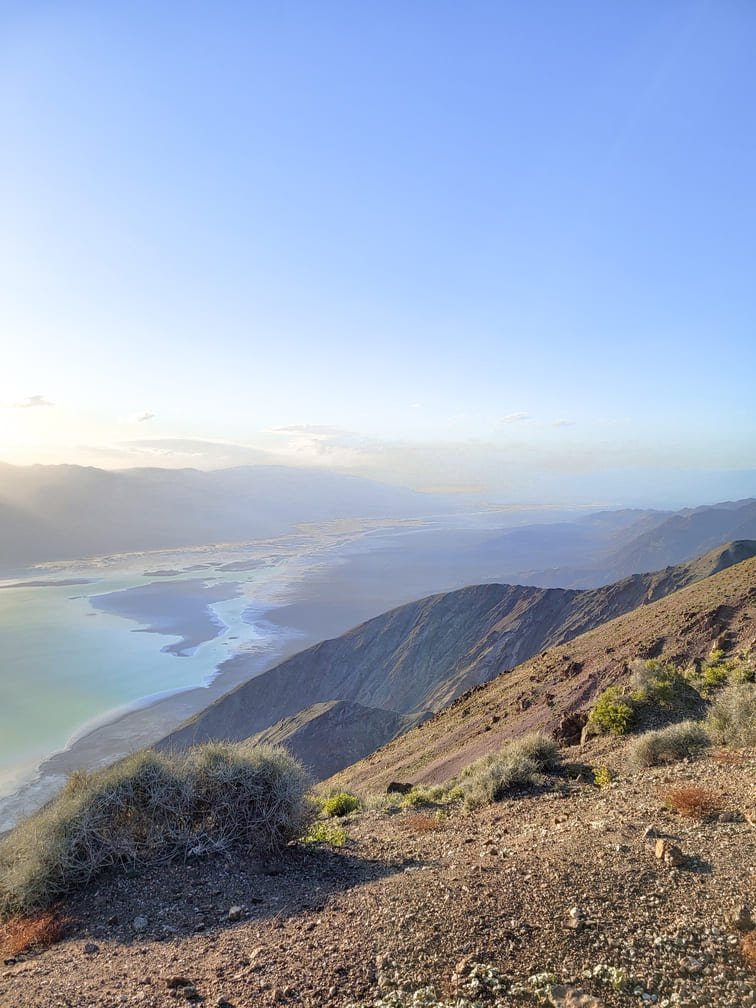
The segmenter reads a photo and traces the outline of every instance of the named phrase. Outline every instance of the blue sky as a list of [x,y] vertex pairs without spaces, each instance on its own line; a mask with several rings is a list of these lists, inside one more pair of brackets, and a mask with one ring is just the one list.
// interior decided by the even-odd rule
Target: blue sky
[[73,461],[107,465],[218,465],[266,459],[332,466],[413,485],[477,486],[515,498],[534,473],[557,493],[560,477],[603,472],[620,497],[639,472],[673,469],[695,473],[756,468],[756,410],[753,403],[756,234],[756,63],[756,7],[746,0],[621,2],[151,3],[36,3],[0,4],[0,120],[5,151],[0,166],[0,316],[5,347],[0,386],[0,457],[10,462]]

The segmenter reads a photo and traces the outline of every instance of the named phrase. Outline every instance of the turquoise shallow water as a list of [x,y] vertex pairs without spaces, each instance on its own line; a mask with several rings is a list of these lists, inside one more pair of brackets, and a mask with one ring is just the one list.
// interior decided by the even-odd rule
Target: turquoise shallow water
[[[65,747],[72,738],[122,708],[150,701],[158,695],[201,685],[213,677],[220,662],[254,642],[259,645],[264,626],[249,617],[250,604],[256,602],[256,590],[274,575],[285,577],[285,561],[276,572],[269,567],[245,572],[206,571],[210,578],[238,582],[242,596],[211,604],[210,609],[219,626],[219,636],[202,644],[190,656],[180,657],[160,650],[177,637],[138,631],[140,623],[93,609],[88,596],[136,587],[156,579],[142,576],[141,569],[152,565],[124,558],[120,567],[117,558],[106,566],[88,569],[83,565],[42,575],[57,578],[89,576],[98,580],[87,585],[4,588],[0,591],[0,796],[10,794],[32,774],[42,759]],[[197,579],[197,570],[184,576]]]
[[[477,581],[477,570],[466,570],[455,585],[447,562],[437,569],[422,548],[422,535],[412,548],[412,532],[449,530],[452,544],[457,529],[490,528],[499,516],[486,514],[397,523],[342,521],[304,527],[277,540],[196,547],[190,550],[125,555],[75,562],[43,565],[17,576],[13,581],[89,578],[90,584],[10,587],[0,577],[0,814],[4,800],[33,781],[40,763],[98,724],[108,723],[125,708],[144,705],[165,694],[208,684],[223,661],[248,649],[270,661],[280,656],[283,644],[303,635],[293,627],[282,629],[265,622],[265,612],[290,600],[289,591],[310,583],[313,576],[346,563],[352,547],[367,554],[379,552],[379,578],[349,586],[357,597],[362,591],[377,613],[415,597]],[[233,583],[240,595],[210,604],[209,611],[218,626],[218,636],[201,644],[186,657],[161,650],[179,637],[141,632],[146,623],[94,609],[88,598],[153,584],[200,579]],[[157,571],[174,572],[167,578],[158,577]]]

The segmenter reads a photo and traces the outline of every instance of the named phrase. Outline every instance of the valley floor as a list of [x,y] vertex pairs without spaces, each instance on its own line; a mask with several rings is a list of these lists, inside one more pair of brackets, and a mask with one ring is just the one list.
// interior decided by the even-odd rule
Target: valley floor
[[[567,758],[617,767],[620,779],[604,790],[566,774],[545,791],[508,800],[471,814],[459,809],[437,823],[424,810],[366,811],[345,823],[349,839],[341,849],[302,845],[290,847],[280,864],[263,865],[242,856],[159,867],[137,877],[102,879],[64,909],[74,920],[63,943],[0,968],[1,1008],[112,1008],[119,1005],[158,1008],[195,999],[211,1007],[371,1005],[388,991],[432,985],[449,997],[455,966],[463,972],[470,960],[491,965],[527,989],[530,976],[546,972],[595,996],[603,1006],[658,1005],[740,1008],[756,1004],[756,978],[741,949],[742,933],[732,923],[733,912],[756,898],[756,832],[753,827],[755,753],[731,766],[711,758],[636,773],[624,772],[620,744],[598,740],[587,753],[567,749]],[[702,823],[663,808],[664,789],[685,786],[705,787],[719,796],[725,813]],[[676,868],[656,858],[649,827],[680,846],[686,863]],[[615,966],[634,978],[625,992],[613,989],[608,968]],[[535,995],[504,996],[499,1005],[536,1004]],[[240,920],[229,920],[230,907],[242,908]]]

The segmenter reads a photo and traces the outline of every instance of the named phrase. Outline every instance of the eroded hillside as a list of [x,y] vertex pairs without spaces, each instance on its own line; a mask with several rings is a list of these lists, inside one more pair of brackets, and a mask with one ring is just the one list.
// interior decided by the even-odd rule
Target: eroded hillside
[[756,635],[756,558],[751,558],[600,626],[572,640],[539,655],[456,701],[453,705],[326,783],[369,791],[385,787],[390,780],[441,782],[483,753],[497,750],[505,740],[534,729],[558,730],[561,723],[573,739],[581,724],[570,728],[570,716],[587,709],[600,691],[624,678],[629,661],[637,657],[663,657],[683,667],[707,655],[718,640],[732,650],[753,645]]
[[[720,548],[688,564],[649,574],[637,575],[603,588],[584,591],[505,585],[479,585],[423,599],[372,619],[339,638],[322,642],[233,690],[160,744],[167,748],[183,747],[214,739],[243,739],[275,726],[276,739],[286,741],[285,722],[310,707],[340,699],[399,715],[401,720],[382,719],[386,730],[381,738],[375,728],[381,720],[376,714],[370,718],[370,740],[361,743],[363,752],[392,738],[402,728],[444,707],[470,688],[490,680],[548,648],[559,645],[615,617],[651,602],[754,554],[755,542],[742,542]],[[360,726],[358,721],[333,725],[320,759],[316,748],[308,747],[307,761],[316,778],[325,777],[343,749],[342,767],[348,764]],[[562,667],[556,673],[557,683],[565,677]],[[300,754],[294,739],[292,749]]]

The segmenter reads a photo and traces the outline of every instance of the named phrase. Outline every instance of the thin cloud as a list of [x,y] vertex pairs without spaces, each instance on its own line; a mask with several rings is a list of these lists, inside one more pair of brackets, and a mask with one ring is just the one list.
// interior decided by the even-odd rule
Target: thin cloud
[[154,419],[156,415],[152,412],[148,411],[143,411],[133,415],[131,418],[131,422],[139,423],[143,423]]
[[55,404],[42,395],[32,395],[21,401],[12,404],[13,408],[24,409],[40,407],[51,407]]
[[576,422],[572,420],[564,418],[560,418],[553,423],[553,426],[558,428],[561,427],[567,427],[574,426]]
[[511,424],[531,419],[531,415],[526,412],[516,412],[500,418],[498,422],[501,424]]
[[268,429],[267,433],[286,434],[299,434],[309,436],[335,436],[348,433],[341,428],[335,426],[323,425],[295,424],[283,426],[273,427]]

